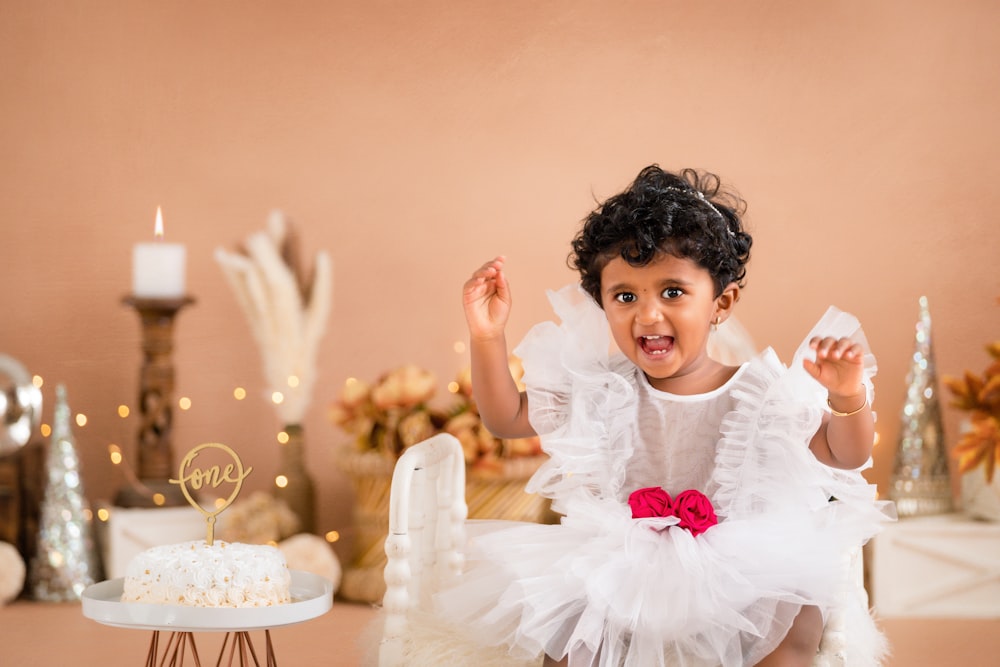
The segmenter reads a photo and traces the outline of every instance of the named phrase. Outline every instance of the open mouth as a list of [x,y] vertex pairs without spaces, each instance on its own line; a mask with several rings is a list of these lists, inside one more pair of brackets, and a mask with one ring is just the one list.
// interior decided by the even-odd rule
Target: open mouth
[[664,355],[670,352],[674,344],[674,338],[670,336],[640,336],[638,339],[640,346],[644,353],[651,356]]

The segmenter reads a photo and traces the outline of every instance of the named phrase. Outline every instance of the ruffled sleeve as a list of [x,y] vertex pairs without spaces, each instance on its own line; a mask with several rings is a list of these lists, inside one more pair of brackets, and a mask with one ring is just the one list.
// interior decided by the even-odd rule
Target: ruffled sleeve
[[623,482],[625,467],[632,452],[637,403],[634,379],[627,361],[620,354],[612,356],[610,335],[604,313],[580,287],[573,285],[549,293],[549,298],[562,323],[547,322],[535,326],[513,352],[521,358],[525,371],[523,380],[527,388],[530,422],[539,435],[549,459],[530,480],[526,491],[557,499],[554,507],[558,512],[560,499],[580,492],[599,497],[615,497]]
[[802,360],[816,357],[808,342],[814,336],[848,337],[864,346],[864,381],[870,401],[873,397],[872,379],[877,368],[858,319],[831,306],[797,349],[790,367],[784,367],[770,348],[761,354],[733,387],[735,407],[723,420],[713,476],[713,495],[721,515],[736,518],[779,509],[787,503],[806,501],[811,507],[822,507],[831,498],[871,505],[875,499],[875,487],[864,480],[860,473],[870,462],[855,471],[837,470],[821,464],[808,449],[809,442],[819,428],[827,406],[825,389],[804,370]]

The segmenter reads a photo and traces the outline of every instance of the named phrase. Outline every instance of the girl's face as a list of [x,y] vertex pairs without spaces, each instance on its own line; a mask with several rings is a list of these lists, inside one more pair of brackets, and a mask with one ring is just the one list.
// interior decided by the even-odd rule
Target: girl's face
[[601,290],[602,304],[615,341],[622,352],[645,373],[654,388],[677,394],[703,393],[719,387],[728,376],[727,368],[707,356],[707,341],[711,326],[717,318],[726,319],[735,303],[739,288],[734,284],[728,285],[720,296],[715,297],[713,280],[709,272],[690,259],[662,254],[647,265],[635,268],[619,257],[610,260],[601,273]]

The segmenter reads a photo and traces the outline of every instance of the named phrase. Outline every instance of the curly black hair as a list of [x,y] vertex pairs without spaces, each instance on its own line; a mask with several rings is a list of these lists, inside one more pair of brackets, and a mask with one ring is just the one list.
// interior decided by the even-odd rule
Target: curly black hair
[[644,266],[664,253],[692,260],[711,273],[717,297],[732,281],[743,287],[753,238],[743,229],[741,218],[747,205],[736,193],[722,192],[719,178],[711,173],[685,169],[676,174],[665,171],[655,164],[644,168],[626,190],[609,198],[588,216],[573,241],[568,263],[580,273],[582,287],[601,305],[601,271],[613,258],[620,257],[633,266]]

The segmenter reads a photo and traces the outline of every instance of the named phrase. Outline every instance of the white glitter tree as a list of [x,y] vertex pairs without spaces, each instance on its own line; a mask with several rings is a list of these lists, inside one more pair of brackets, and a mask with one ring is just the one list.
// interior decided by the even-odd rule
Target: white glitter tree
[[952,510],[953,504],[946,446],[944,439],[935,362],[931,334],[931,320],[926,297],[920,297],[920,317],[916,325],[915,347],[906,381],[907,391],[901,414],[901,424],[889,496],[896,503],[899,517],[946,513]]
[[35,599],[53,602],[79,600],[85,588],[99,579],[99,563],[97,559],[89,506],[84,494],[80,465],[70,421],[71,416],[64,387],[60,384],[57,388],[52,432],[47,453],[45,487],[41,511],[36,553],[31,562],[29,577],[29,590]]

